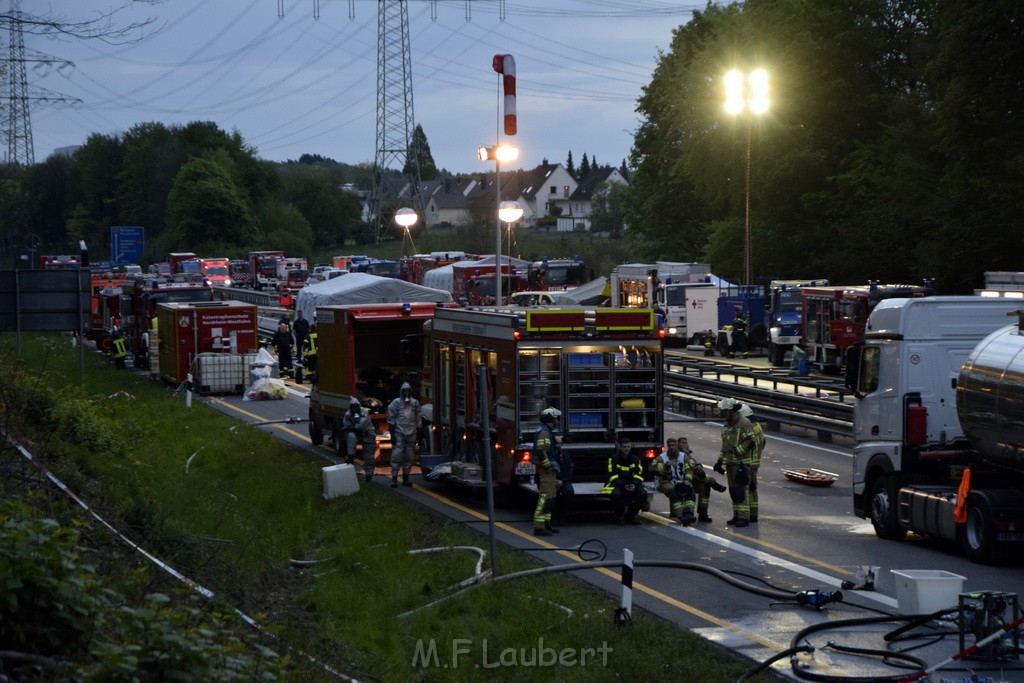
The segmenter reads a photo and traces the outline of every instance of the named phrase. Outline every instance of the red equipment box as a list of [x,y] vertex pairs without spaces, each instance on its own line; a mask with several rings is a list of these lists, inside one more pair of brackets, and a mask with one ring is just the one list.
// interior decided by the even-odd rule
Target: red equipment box
[[161,303],[156,307],[160,334],[159,364],[161,377],[174,384],[179,384],[185,380],[188,373],[196,373],[195,363],[198,354],[214,352],[228,354],[243,354],[257,351],[258,345],[258,325],[257,306],[232,300],[211,302]]

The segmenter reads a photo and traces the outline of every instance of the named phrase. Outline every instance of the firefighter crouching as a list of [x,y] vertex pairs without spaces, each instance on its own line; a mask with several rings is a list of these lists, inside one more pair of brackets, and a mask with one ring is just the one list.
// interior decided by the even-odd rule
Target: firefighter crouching
[[681,437],[678,443],[680,451],[684,454],[684,462],[683,466],[684,478],[691,483],[696,495],[697,522],[704,523],[712,523],[712,519],[708,514],[710,495],[711,490],[726,492],[728,488],[706,472],[702,463],[698,462],[693,455],[686,437]]
[[620,435],[615,453],[608,460],[609,480],[600,492],[610,494],[612,506],[619,525],[631,524],[639,525],[641,521],[637,518],[640,511],[649,509],[648,495],[643,483],[642,465],[639,459],[632,451],[632,442],[628,436]]
[[358,443],[363,444],[362,455],[364,476],[367,483],[371,481],[374,473],[375,463],[375,454],[377,446],[377,433],[369,412],[362,406],[357,398],[351,397],[349,406],[349,410],[342,419],[342,429],[346,442],[347,463],[353,463]]
[[559,531],[552,527],[552,513],[558,488],[557,480],[560,461],[557,445],[554,434],[554,427],[561,412],[555,408],[549,407],[542,411],[540,417],[541,426],[535,431],[533,449],[533,459],[537,466],[536,472],[538,491],[538,499],[533,518],[535,536],[549,536]]
[[685,464],[685,455],[680,452],[678,440],[670,437],[666,442],[666,447],[653,462],[651,467],[655,477],[655,485],[657,490],[668,498],[670,505],[670,517],[676,519],[685,526],[689,526],[697,521],[694,513],[696,494],[691,482],[686,480],[684,468]]

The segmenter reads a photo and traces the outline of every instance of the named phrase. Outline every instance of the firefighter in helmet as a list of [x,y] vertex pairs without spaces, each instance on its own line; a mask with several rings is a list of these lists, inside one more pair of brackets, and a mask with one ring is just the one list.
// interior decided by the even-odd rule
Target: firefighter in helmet
[[312,384],[317,384],[318,380],[317,369],[318,371],[318,336],[316,322],[310,325],[308,336],[305,337],[303,350],[304,364],[306,370],[309,374],[309,379]]
[[751,463],[749,467],[749,481],[747,485],[747,492],[749,511],[749,519],[751,523],[758,523],[759,505],[757,487],[757,475],[766,441],[761,424],[752,420],[753,412],[749,405],[743,404],[739,411],[741,415],[751,421],[754,441],[754,447],[751,453]]
[[552,514],[558,489],[557,480],[560,468],[560,462],[554,430],[561,412],[552,406],[542,411],[540,417],[541,424],[534,434],[533,459],[537,467],[536,472],[538,491],[538,499],[533,518],[535,536],[549,536],[559,531],[551,526]]
[[725,421],[721,434],[722,440],[721,454],[713,469],[718,472],[725,471],[733,509],[733,517],[727,521],[727,525],[742,527],[748,526],[750,521],[750,508],[747,495],[747,488],[749,484],[753,453],[756,447],[752,423],[740,413],[741,403],[731,398],[724,398],[717,405]]

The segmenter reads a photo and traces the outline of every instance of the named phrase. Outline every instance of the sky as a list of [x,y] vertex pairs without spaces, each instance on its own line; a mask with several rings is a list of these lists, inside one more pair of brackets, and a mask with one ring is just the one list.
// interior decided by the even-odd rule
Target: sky
[[[373,163],[376,146],[377,104],[377,0],[179,0],[128,3],[123,0],[22,0],[21,12],[86,17],[121,7],[112,19],[118,24],[154,19],[132,42],[60,39],[24,34],[27,56],[40,53],[75,63],[72,69],[44,69],[30,61],[27,71],[30,91],[80,99],[80,104],[36,104],[31,113],[35,158],[38,163],[59,147],[82,144],[90,134],[120,135],[142,121],[174,124],[211,120],[227,131],[237,130],[260,158],[275,161],[295,160],[307,152],[350,164]],[[521,150],[516,167],[532,168],[546,160],[564,163],[570,150],[577,166],[585,153],[591,161],[617,166],[628,157],[637,123],[636,100],[650,81],[660,52],[669,51],[673,30],[689,21],[707,2],[651,0],[407,0],[415,122],[423,127],[438,169],[466,173],[490,169],[475,156],[478,146],[513,143]],[[501,78],[491,67],[495,54],[510,54],[516,59],[518,135],[507,137],[498,128],[502,111]]]

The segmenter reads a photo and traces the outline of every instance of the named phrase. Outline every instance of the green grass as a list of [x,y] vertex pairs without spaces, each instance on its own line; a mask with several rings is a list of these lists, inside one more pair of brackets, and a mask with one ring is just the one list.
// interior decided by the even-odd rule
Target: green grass
[[[107,359],[88,350],[83,373],[66,336],[37,334],[25,336],[23,359],[15,358],[13,335],[0,336],[0,397],[7,429],[31,446],[67,484],[146,548],[249,614],[261,616],[282,638],[264,643],[283,655],[290,645],[312,653],[335,668],[361,679],[391,681],[561,680],[566,681],[656,680],[733,681],[749,666],[695,636],[638,610],[629,629],[612,625],[617,599],[567,575],[543,575],[477,586],[428,608],[417,609],[451,594],[454,585],[473,574],[478,555],[465,551],[411,556],[410,549],[465,545],[487,548],[485,537],[437,516],[381,487],[364,487],[354,495],[325,501],[321,494],[322,460],[284,445],[259,428],[245,426],[195,400],[190,410],[171,386],[113,368]],[[501,666],[542,645],[545,657],[569,657],[567,666]],[[334,680],[295,655],[289,661],[288,680]],[[537,566],[530,557],[502,546],[499,558],[504,574]],[[314,565],[289,568],[289,558],[319,561]],[[88,526],[90,537],[107,534],[99,525]],[[581,649],[588,649],[589,662],[578,665]],[[21,490],[10,483],[2,495],[15,495]],[[16,458],[8,450],[2,463],[9,466]],[[116,573],[117,562],[100,563]]]

